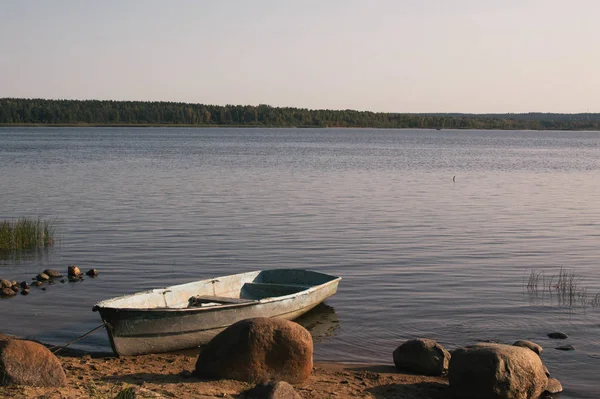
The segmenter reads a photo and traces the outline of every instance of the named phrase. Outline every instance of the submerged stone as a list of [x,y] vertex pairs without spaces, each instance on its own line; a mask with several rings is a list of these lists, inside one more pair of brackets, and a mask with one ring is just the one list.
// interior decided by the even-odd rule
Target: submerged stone
[[546,335],[550,338],[555,339],[564,339],[568,338],[568,335],[564,333],[560,332],[553,332]]
[[51,278],[57,278],[62,277],[62,274],[55,270],[51,269],[45,269],[43,273],[47,275]]

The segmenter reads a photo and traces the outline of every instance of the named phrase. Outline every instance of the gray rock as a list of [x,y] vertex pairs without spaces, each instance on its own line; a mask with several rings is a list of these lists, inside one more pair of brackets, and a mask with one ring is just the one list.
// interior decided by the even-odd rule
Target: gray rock
[[451,354],[435,341],[430,339],[419,338],[407,341],[398,347],[393,353],[393,358],[395,366],[399,369],[432,376],[438,376],[447,372]]
[[555,394],[559,393],[563,391],[563,388],[561,384],[558,379],[553,378],[549,378],[546,390],[544,390],[550,394]]
[[550,338],[555,339],[564,339],[568,338],[568,335],[564,333],[560,332],[553,332],[546,335]]
[[555,349],[563,351],[572,351],[576,349],[571,345],[564,345],[562,346],[556,347]]
[[62,274],[55,270],[51,269],[45,269],[43,273],[47,275],[51,278],[58,278],[62,277]]
[[282,381],[277,382],[271,381],[270,382],[259,384],[244,393],[247,399],[302,399],[302,398],[289,383]]
[[539,356],[529,349],[516,346],[497,344],[478,344],[453,351],[449,366],[449,379],[450,387],[455,397],[474,399],[538,399],[541,394],[547,387],[548,381],[543,364]]
[[513,345],[515,346],[524,347],[529,349],[535,352],[536,354],[541,355],[543,348],[539,345],[531,341],[525,340],[517,340]]

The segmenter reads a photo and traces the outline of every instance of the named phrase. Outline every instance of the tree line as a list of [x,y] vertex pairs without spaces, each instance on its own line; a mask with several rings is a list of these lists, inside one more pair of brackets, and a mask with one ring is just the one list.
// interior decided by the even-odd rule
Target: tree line
[[507,114],[409,113],[387,113],[351,110],[314,110],[302,108],[276,107],[262,104],[257,106],[247,105],[214,105],[167,102],[77,100],[67,100],[0,98],[0,124],[6,125],[21,124],[65,125],[164,125],[197,126],[252,126],[275,127],[350,127],[456,129],[567,130],[600,130],[600,113],[563,114],[541,113]]

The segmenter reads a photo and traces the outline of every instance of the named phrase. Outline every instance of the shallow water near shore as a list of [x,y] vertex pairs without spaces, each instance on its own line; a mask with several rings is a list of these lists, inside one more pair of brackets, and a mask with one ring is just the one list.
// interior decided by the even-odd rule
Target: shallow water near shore
[[[337,294],[301,321],[315,336],[315,359],[371,363],[391,363],[393,350],[407,338],[431,337],[450,349],[484,340],[507,343],[530,338],[545,348],[541,358],[566,389],[560,398],[598,398],[600,390],[595,380],[600,368],[600,308],[590,305],[594,295],[600,294],[600,207],[600,132],[458,131],[334,129],[47,128],[0,128],[0,218],[27,216],[57,219],[60,245],[39,256],[0,259],[0,277],[26,281],[47,267],[65,272],[68,264],[100,269],[99,278],[48,286],[45,292],[34,288],[30,295],[0,301],[2,332],[59,344],[69,342],[102,322],[90,309],[97,301],[133,292],[222,275],[276,267],[307,268],[343,277]],[[561,267],[575,272],[588,298],[567,303],[541,289],[534,292],[525,289],[532,269],[557,276]],[[104,332],[98,332],[72,345],[77,348],[96,351],[111,350]],[[565,341],[551,340],[545,334],[558,330],[570,335]],[[576,351],[564,352],[553,349],[564,344],[572,344]]]

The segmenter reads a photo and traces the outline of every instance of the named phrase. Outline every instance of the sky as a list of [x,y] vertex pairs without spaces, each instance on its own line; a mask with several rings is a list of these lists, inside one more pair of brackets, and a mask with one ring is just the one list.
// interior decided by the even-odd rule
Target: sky
[[477,113],[533,112],[600,112],[600,0],[210,0],[0,0],[0,97],[166,101],[222,105],[226,104],[288,106],[315,109],[352,109],[385,112],[454,112]]

